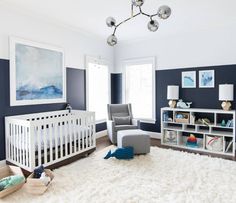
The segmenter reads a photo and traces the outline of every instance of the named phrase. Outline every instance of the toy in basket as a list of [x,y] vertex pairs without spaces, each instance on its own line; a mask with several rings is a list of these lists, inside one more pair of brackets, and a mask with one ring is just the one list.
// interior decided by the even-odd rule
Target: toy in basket
[[198,147],[197,140],[197,138],[192,134],[191,133],[187,140],[186,146],[195,148]]
[[23,186],[25,182],[25,178],[22,171],[19,167],[7,165],[8,166],[1,167],[0,170],[0,198],[2,198],[18,190]]
[[41,166],[37,168],[36,168],[32,174],[27,178],[27,182],[25,185],[26,191],[29,193],[37,195],[41,195],[46,192],[46,191],[50,185],[51,181],[53,180],[54,176],[51,170],[49,169],[45,169],[43,168],[45,167]]

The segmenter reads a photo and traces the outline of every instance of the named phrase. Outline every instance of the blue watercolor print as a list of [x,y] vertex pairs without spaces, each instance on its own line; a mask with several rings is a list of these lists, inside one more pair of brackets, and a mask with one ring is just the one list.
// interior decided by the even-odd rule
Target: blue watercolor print
[[58,99],[63,98],[63,57],[61,52],[46,49],[20,44],[16,44],[16,100],[31,100],[54,99]]

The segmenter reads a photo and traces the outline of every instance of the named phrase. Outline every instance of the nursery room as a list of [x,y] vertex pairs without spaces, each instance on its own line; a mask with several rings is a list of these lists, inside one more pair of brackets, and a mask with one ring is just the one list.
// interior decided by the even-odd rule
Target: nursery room
[[127,203],[157,202],[164,203],[236,203],[236,181],[235,134],[236,107],[235,103],[236,67],[236,0],[128,0],[124,1],[110,0],[93,1],[89,0],[0,0],[0,203],[54,203],[91,202],[104,203],[108,202]]

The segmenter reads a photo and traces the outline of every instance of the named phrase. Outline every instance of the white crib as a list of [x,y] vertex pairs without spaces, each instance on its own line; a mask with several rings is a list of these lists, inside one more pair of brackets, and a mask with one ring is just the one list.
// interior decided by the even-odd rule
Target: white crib
[[86,111],[73,110],[69,113],[67,109],[62,111],[57,111],[23,115],[5,117],[6,151],[6,160],[30,172],[34,170],[36,166],[44,165],[45,167],[59,162],[71,157],[90,150],[96,147],[95,128],[95,113]]

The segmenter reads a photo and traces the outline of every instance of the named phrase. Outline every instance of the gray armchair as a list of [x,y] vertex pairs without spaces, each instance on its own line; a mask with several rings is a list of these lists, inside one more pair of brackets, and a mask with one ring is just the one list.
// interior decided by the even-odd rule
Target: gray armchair
[[140,126],[140,121],[133,118],[131,106],[131,104],[109,104],[107,105],[108,109],[108,116],[107,125],[108,135],[112,143],[115,144],[117,143],[117,132],[121,130],[136,129],[138,129]]

